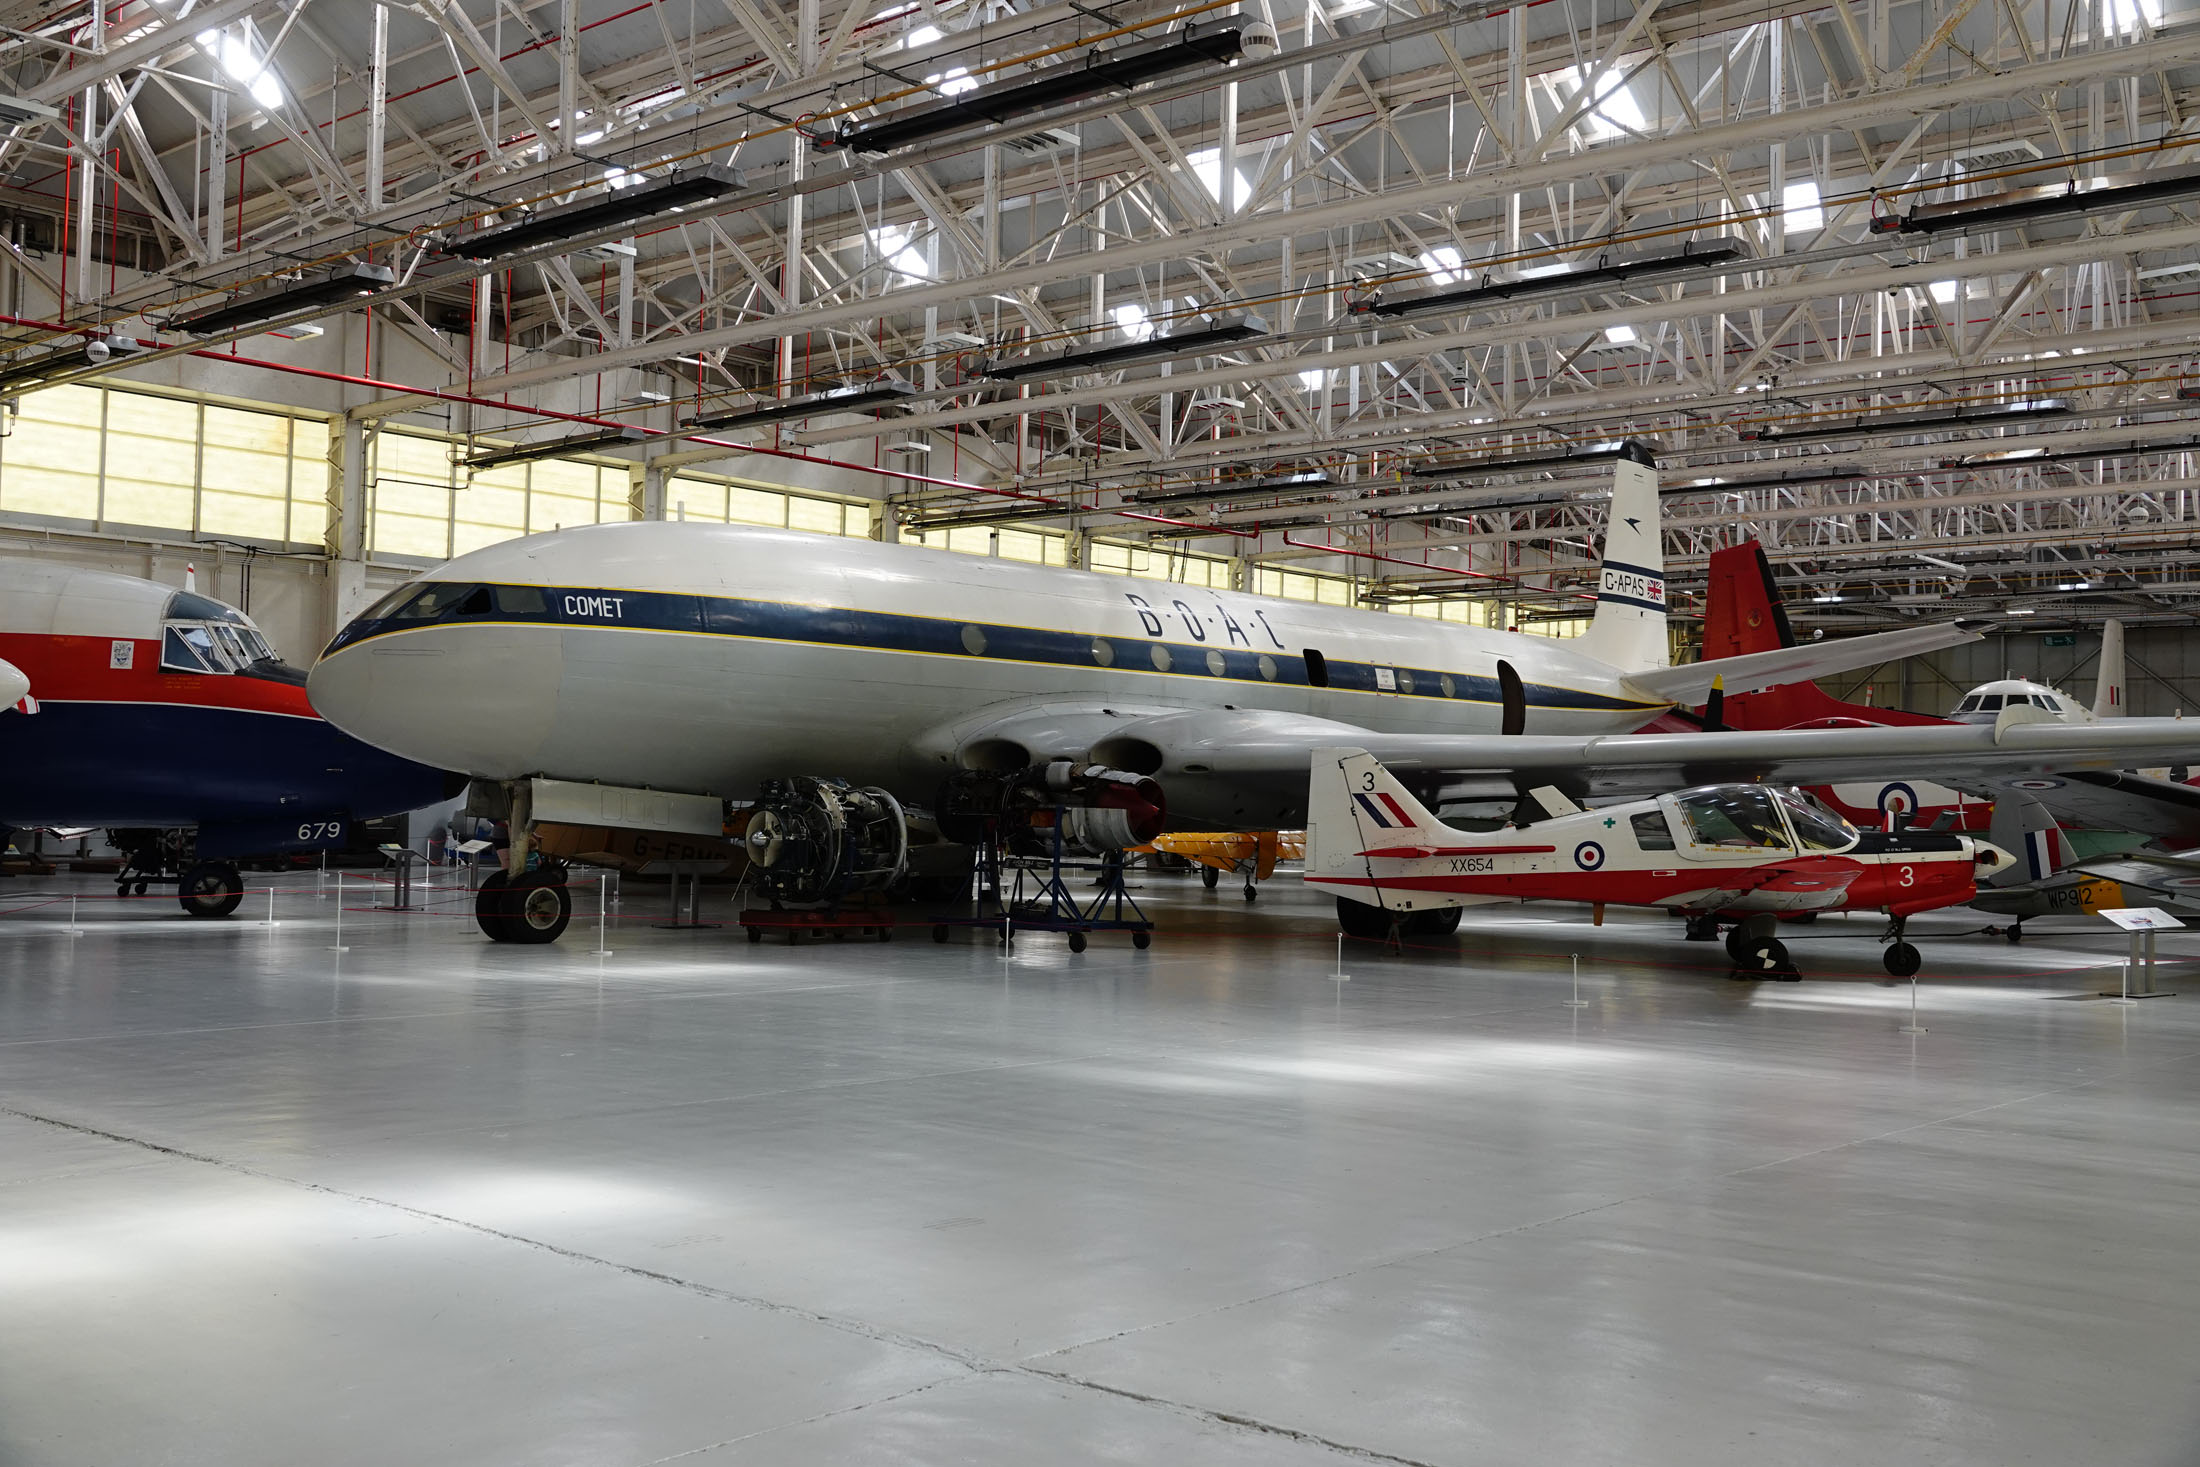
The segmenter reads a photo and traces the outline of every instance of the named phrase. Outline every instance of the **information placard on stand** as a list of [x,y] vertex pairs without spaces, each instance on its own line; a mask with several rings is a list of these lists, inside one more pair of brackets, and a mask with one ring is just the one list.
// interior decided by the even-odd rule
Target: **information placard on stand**
[[2130,934],[2131,947],[2122,990],[2104,995],[2126,1001],[2175,995],[2171,992],[2158,990],[2155,985],[2156,951],[2156,932],[2185,928],[2184,922],[2163,909],[2151,907],[2099,909],[2099,915]]

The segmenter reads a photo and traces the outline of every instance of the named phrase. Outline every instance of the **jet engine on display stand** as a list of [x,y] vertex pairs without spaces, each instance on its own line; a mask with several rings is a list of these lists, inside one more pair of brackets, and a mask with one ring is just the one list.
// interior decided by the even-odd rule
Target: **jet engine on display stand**
[[[1017,928],[1064,932],[1072,953],[1084,951],[1091,931],[1127,931],[1136,949],[1150,946],[1152,925],[1129,894],[1124,878],[1125,851],[1151,841],[1166,825],[1166,803],[1159,784],[1143,775],[1062,760],[1011,771],[967,770],[948,776],[939,791],[937,817],[944,837],[979,849],[980,903],[975,916],[944,920],[933,927],[934,940],[944,942],[955,925],[994,929],[1005,945]],[[1066,875],[1079,864],[1099,873],[1089,900],[1081,899]]]
[[1050,852],[1058,822],[1062,847],[1073,855],[1108,856],[1145,843],[1161,832],[1166,820],[1166,803],[1158,783],[1146,776],[1063,760],[1012,771],[965,770],[949,776],[941,786],[936,817],[945,838],[976,847],[996,839],[1008,853],[1040,857]]
[[841,779],[800,776],[764,782],[750,815],[744,839],[756,882],[775,905],[836,905],[855,898],[886,893],[908,870],[909,824],[901,804],[883,788],[854,786]]

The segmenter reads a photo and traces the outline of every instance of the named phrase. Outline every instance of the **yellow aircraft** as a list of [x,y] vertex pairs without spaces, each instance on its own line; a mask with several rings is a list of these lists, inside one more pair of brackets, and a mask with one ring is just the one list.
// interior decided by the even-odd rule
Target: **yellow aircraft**
[[1140,850],[1157,851],[1181,857],[1200,867],[1203,884],[1213,890],[1224,872],[1242,872],[1245,878],[1244,897],[1250,902],[1257,897],[1255,882],[1270,878],[1279,859],[1304,859],[1304,831],[1263,831],[1259,832],[1165,833]]

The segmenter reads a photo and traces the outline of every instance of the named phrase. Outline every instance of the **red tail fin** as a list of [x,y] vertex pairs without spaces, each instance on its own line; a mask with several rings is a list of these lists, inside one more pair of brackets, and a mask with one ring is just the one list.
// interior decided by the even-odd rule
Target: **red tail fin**
[[1702,658],[1708,660],[1795,646],[1796,642],[1772,576],[1771,566],[1760,545],[1753,541],[1713,551],[1709,561]]
[[[1709,563],[1702,656],[1705,661],[1797,645],[1763,547],[1753,541],[1713,551]],[[1814,682],[1805,681],[1755,693],[1725,697],[1722,713],[1724,726],[1738,730],[1769,730],[1848,723],[1891,725],[1936,724],[1946,720],[1904,711],[1843,702],[1822,692]]]

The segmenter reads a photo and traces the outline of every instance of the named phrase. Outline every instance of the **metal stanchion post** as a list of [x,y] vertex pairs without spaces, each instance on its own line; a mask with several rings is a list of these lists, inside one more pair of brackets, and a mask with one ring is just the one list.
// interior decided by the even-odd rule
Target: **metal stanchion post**
[[2131,985],[2132,963],[2128,957],[2122,965],[2122,982],[2120,995],[2109,1000],[2113,1004],[2121,1006],[2135,1006],[2138,1001],[2131,996]]
[[1582,1000],[1579,995],[1579,954],[1572,954],[1572,997],[1565,1002],[1565,1006],[1576,1009],[1588,1006],[1588,1001]]
[[1910,980],[1910,1022],[1898,1032],[1914,1034],[1926,1032],[1926,1027],[1920,1022],[1918,1012],[1918,980],[1914,973]]
[[335,943],[328,949],[333,952],[341,953],[350,950],[342,942],[343,874],[339,869],[335,887],[336,911]]
[[599,874],[599,944],[596,955],[605,956],[610,954],[606,941],[609,901],[608,874]]
[[1331,980],[1338,983],[1351,981],[1349,976],[1342,970],[1342,946],[1344,934],[1341,930],[1336,936],[1336,967]]
[[272,882],[267,889],[268,905],[267,917],[260,925],[266,929],[272,929],[278,925],[275,916],[275,888]]
[[64,929],[64,934],[73,938],[85,935],[85,931],[79,924],[77,914],[77,896],[72,894],[70,900],[70,918],[68,927]]

